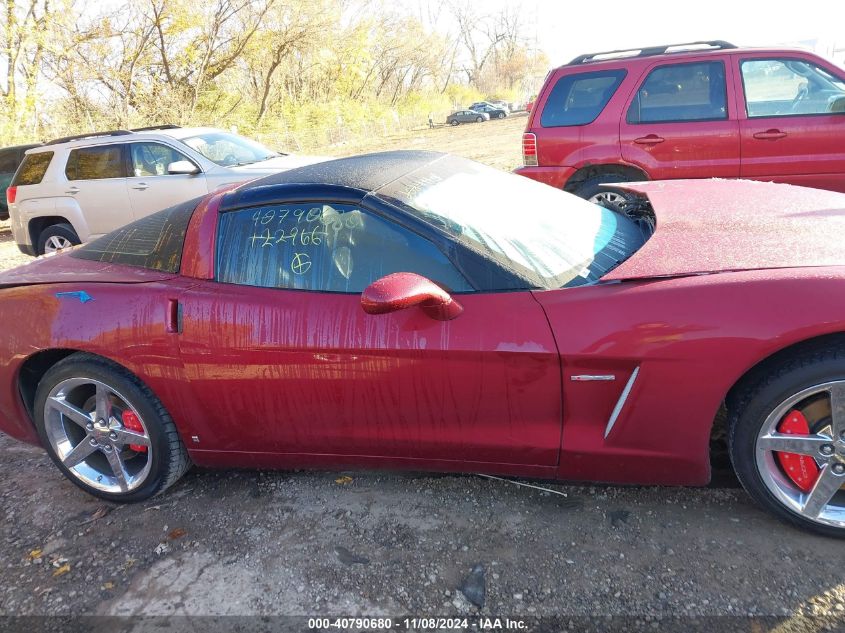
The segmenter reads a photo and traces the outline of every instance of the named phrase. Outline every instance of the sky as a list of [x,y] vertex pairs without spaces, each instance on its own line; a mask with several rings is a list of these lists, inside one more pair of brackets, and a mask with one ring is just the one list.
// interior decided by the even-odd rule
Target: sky
[[702,40],[723,39],[738,45],[758,46],[793,44],[802,44],[845,66],[845,0],[802,0],[798,2],[786,2],[782,0],[709,0],[702,2],[678,0],[589,0],[578,2],[570,0],[501,0],[512,6],[519,6],[540,48],[546,52],[553,66],[566,63],[579,54],[643,46]]

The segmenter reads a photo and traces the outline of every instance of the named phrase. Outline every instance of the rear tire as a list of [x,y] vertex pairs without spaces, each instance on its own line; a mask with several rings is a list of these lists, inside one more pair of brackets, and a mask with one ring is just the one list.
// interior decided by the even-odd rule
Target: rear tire
[[616,183],[629,182],[630,180],[618,174],[606,174],[593,177],[586,180],[573,191],[574,194],[596,204],[606,207],[608,203],[619,206],[633,199],[633,195],[610,186],[605,186],[609,183]]
[[[730,404],[728,442],[731,459],[738,478],[745,489],[758,503],[778,518],[791,524],[826,536],[845,538],[845,442],[845,421],[836,421],[833,415],[835,403],[845,407],[845,345],[818,347],[783,360],[737,395]],[[784,430],[783,426],[797,411],[806,421],[809,434]],[[789,474],[780,460],[784,454],[807,455],[810,461],[792,466],[793,474]],[[795,453],[787,450],[777,451],[773,447],[784,441],[798,442],[787,446],[802,446],[811,449],[804,453]],[[798,475],[807,476],[804,490],[795,479]]]
[[35,426],[42,444],[58,468],[70,481],[91,495],[114,502],[140,502],[162,492],[177,481],[191,466],[190,460],[173,421],[163,405],[146,385],[124,368],[104,358],[85,353],[76,353],[67,357],[48,370],[37,387],[34,408]]
[[455,126],[459,125],[459,121],[455,119],[454,119],[450,121],[450,125]]
[[41,255],[80,244],[81,241],[71,224],[65,223],[61,223],[48,226],[42,230],[38,237],[37,255]]
[[504,119],[506,115],[504,112],[501,112],[497,114],[497,118],[500,119]]

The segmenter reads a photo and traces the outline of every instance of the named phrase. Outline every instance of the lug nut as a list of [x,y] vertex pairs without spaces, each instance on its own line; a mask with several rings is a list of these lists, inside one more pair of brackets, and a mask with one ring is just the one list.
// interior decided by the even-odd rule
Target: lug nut
[[97,440],[93,438],[92,437],[89,441],[90,445],[93,446],[97,446],[98,444]]
[[840,475],[844,473],[845,473],[845,464],[839,463],[832,465],[832,470],[835,474]]
[[109,435],[110,439],[115,440],[117,440],[118,436],[116,432],[112,431]]
[[835,451],[835,447],[831,444],[825,444],[821,446],[819,450],[822,455],[832,455]]
[[94,426],[93,422],[88,422],[86,425],[86,429],[90,431],[94,429]]
[[112,448],[110,445],[106,445],[102,448],[104,448],[105,452],[111,452]]

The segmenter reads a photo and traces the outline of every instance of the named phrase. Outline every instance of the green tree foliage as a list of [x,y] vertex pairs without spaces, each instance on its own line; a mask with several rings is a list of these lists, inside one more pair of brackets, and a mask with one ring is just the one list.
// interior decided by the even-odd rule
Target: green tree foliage
[[545,74],[547,61],[543,54],[530,48],[515,11],[487,14],[469,4],[450,4],[448,0],[417,0],[428,9],[428,16],[408,4],[371,0],[155,0],[112,1],[101,7],[81,0],[4,0],[0,25],[0,143],[6,144],[88,131],[165,123],[235,127],[281,147],[302,150],[425,123],[430,115],[441,121],[449,111],[484,97],[524,100]]

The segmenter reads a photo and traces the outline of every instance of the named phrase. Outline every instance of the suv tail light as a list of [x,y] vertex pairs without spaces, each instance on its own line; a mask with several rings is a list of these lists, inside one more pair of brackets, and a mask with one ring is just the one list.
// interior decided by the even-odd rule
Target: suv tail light
[[537,154],[536,137],[535,133],[524,133],[522,139],[523,160],[524,166],[538,166]]
[[16,198],[17,188],[16,186],[9,186],[6,191],[6,195],[7,203],[10,204],[14,203]]

